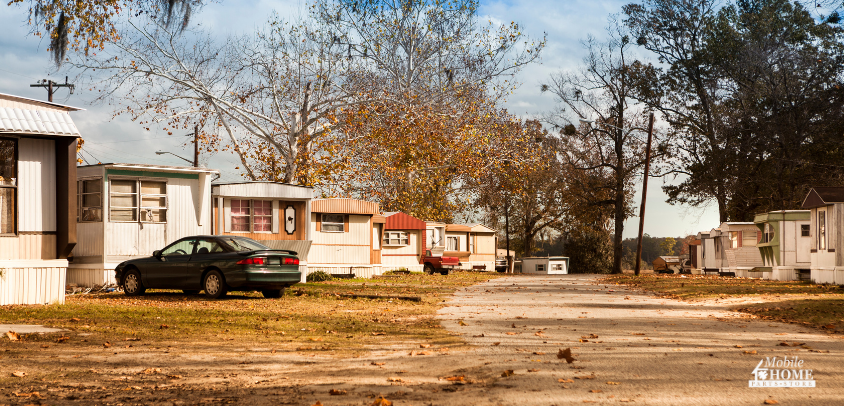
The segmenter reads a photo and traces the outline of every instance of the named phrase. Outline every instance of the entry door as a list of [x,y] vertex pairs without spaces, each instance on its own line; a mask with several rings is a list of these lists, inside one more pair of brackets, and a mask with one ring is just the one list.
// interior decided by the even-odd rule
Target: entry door
[[167,197],[166,193],[167,183],[163,181],[151,180],[139,180],[140,197],[139,218],[140,222],[138,244],[139,255],[150,255],[155,250],[162,250],[168,242],[167,235]]

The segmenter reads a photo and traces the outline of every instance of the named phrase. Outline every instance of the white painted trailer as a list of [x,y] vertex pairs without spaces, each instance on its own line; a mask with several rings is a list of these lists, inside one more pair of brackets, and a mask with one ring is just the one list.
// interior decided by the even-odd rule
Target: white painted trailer
[[524,274],[569,274],[569,257],[527,257],[522,259],[521,272]]
[[114,279],[114,269],[119,263],[130,259],[151,256],[153,251],[161,249],[170,243],[187,236],[212,234],[211,221],[211,180],[219,171],[205,168],[127,164],[114,164],[83,165],[77,169],[78,185],[78,200],[77,223],[78,243],[73,251],[73,257],[67,273],[67,283],[87,287],[97,285],[118,284]]

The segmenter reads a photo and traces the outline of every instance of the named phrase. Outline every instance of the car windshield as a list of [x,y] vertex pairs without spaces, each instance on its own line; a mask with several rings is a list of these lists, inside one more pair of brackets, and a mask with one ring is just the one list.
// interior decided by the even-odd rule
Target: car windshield
[[225,238],[220,238],[221,241],[235,251],[239,252],[250,251],[265,250],[269,250],[270,248],[250,239],[241,237],[227,237]]

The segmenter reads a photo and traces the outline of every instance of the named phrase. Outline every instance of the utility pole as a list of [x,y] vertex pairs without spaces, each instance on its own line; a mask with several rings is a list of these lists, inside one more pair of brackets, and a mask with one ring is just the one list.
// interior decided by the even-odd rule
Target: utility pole
[[76,85],[68,83],[68,78],[66,75],[66,79],[64,84],[60,84],[48,79],[43,79],[35,84],[31,84],[30,87],[42,87],[47,89],[48,93],[48,101],[53,103],[53,95],[57,88],[65,87],[69,88],[71,94],[73,94]]
[[195,146],[194,151],[194,161],[193,166],[195,167],[199,167],[199,145],[198,147],[199,140],[198,129],[198,125],[195,124],[194,133],[194,142]]
[[509,225],[509,195],[505,201],[505,225],[506,247],[507,269],[507,273],[513,273],[513,259],[510,253],[510,248]]
[[645,214],[645,210],[650,161],[652,138],[654,119],[654,115],[652,112],[649,117],[648,137],[647,141],[645,165],[644,174],[642,194],[642,200],[640,210],[640,219],[638,236],[637,249],[635,268],[635,275],[640,275],[643,231]]

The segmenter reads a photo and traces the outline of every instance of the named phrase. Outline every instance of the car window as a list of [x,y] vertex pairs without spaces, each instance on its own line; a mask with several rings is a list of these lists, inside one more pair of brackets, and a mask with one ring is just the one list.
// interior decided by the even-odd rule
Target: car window
[[247,251],[266,250],[271,249],[253,240],[247,238],[239,237],[225,237],[220,239],[223,243],[230,247],[233,250],[239,252]]
[[213,239],[201,239],[197,241],[195,256],[196,255],[219,253],[225,252],[225,250],[217,240]]
[[192,239],[186,239],[176,243],[162,251],[162,256],[183,255],[189,255],[193,252],[193,248],[196,240]]

